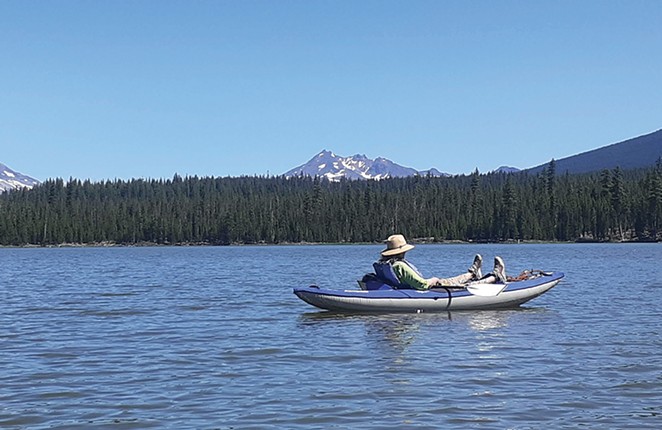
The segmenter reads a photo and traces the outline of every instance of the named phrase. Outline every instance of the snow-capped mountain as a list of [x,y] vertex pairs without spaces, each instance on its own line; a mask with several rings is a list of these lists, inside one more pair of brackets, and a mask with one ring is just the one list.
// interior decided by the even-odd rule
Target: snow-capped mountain
[[433,168],[425,171],[421,171],[399,165],[385,158],[379,157],[373,160],[368,158],[364,155],[358,154],[348,157],[339,156],[330,151],[324,150],[304,164],[288,171],[283,175],[287,177],[302,176],[315,176],[324,177],[331,181],[338,181],[342,178],[365,180],[370,179],[379,180],[387,178],[412,176],[417,175],[450,176]]
[[24,187],[31,188],[40,183],[33,178],[14,171],[0,162],[0,192],[12,190]]

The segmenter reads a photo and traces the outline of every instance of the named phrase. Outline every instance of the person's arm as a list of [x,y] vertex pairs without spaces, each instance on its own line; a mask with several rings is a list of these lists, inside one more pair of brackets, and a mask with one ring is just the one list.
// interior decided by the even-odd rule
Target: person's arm
[[434,278],[426,279],[418,274],[405,263],[398,261],[393,264],[393,269],[400,282],[418,290],[426,290],[437,284],[439,278]]

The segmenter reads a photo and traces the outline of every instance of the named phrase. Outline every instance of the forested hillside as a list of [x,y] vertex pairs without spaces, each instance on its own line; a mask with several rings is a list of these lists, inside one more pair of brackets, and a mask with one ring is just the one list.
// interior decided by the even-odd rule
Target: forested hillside
[[[556,171],[561,174],[567,173],[574,174],[594,172],[598,172],[606,169],[610,170],[619,167],[624,170],[647,168],[652,167],[662,155],[662,129],[658,131],[606,146],[582,153],[556,160]],[[547,165],[541,165],[527,170],[529,174],[538,174],[545,169]]]
[[624,172],[619,169],[584,175],[557,175],[552,161],[541,174],[475,174],[448,178],[418,177],[371,181],[343,181],[336,183],[311,178],[257,177],[221,178],[175,177],[170,180],[143,180],[92,182],[50,180],[30,190],[20,190],[0,195],[0,245],[39,245],[112,243],[197,244],[312,242],[372,242],[382,240],[394,232],[400,232],[413,239],[494,241],[517,240],[572,241],[580,239],[597,240],[658,240],[662,238],[662,165],[646,170]]

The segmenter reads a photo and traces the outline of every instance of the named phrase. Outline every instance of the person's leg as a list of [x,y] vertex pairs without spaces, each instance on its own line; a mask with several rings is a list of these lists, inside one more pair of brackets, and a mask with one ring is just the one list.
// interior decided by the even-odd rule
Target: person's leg
[[471,266],[469,267],[468,272],[463,274],[448,278],[440,278],[437,284],[441,286],[451,286],[462,285],[474,281],[479,280],[482,276],[481,270],[482,264],[482,257],[480,254],[476,254],[473,261]]
[[453,286],[462,285],[471,281],[474,279],[474,275],[471,273],[466,273],[450,278],[440,278],[438,284],[438,285],[443,286]]
[[480,279],[472,281],[468,284],[479,284],[484,283],[489,284],[498,282],[497,281],[497,277],[493,274],[491,273],[486,275]]

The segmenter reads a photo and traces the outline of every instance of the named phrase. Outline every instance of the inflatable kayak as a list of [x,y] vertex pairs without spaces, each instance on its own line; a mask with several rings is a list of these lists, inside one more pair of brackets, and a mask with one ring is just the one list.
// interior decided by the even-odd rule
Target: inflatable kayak
[[361,289],[347,290],[338,290],[321,288],[317,286],[294,288],[293,293],[306,303],[322,309],[340,312],[436,312],[456,310],[471,310],[509,308],[516,307],[545,293],[558,284],[565,275],[560,272],[544,272],[538,271],[520,280],[513,280],[505,283],[485,284],[476,283],[462,287],[442,287],[425,290],[403,289],[391,287],[385,283],[373,288],[368,288],[360,282]]

